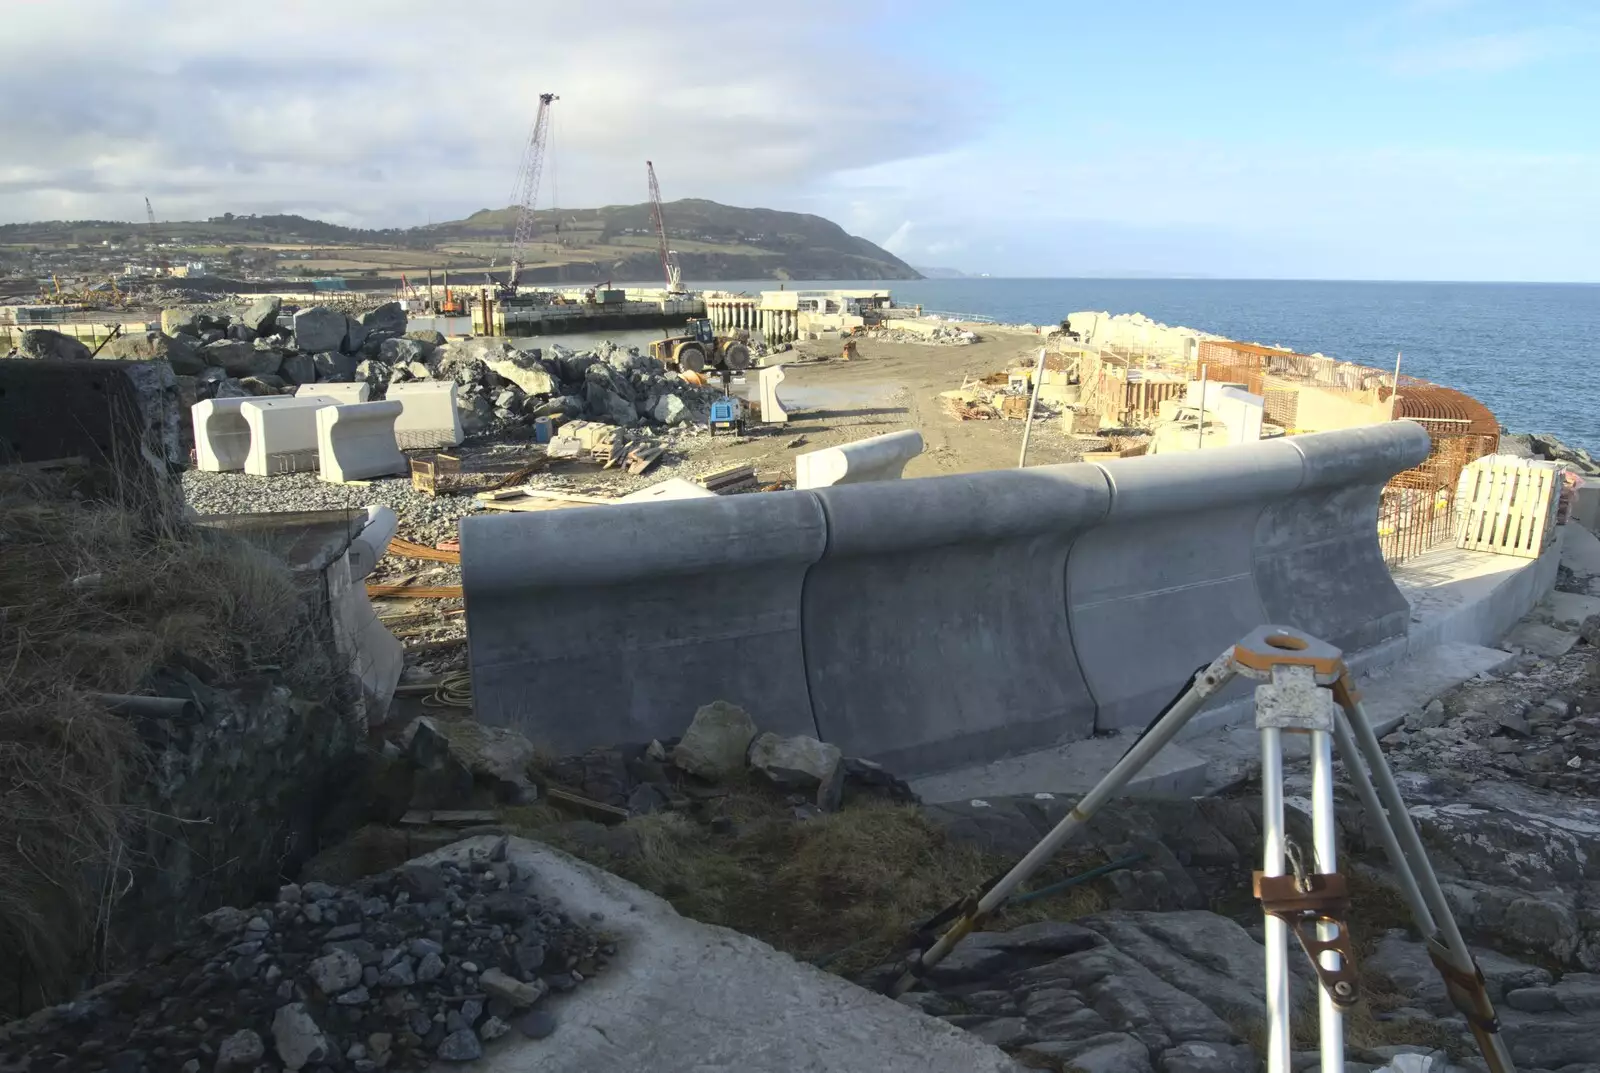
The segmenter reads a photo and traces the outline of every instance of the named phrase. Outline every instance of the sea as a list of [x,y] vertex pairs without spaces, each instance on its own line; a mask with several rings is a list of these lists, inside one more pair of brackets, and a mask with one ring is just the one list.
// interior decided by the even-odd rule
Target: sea
[[[904,281],[796,281],[789,288],[888,287],[900,305],[921,305],[927,310],[988,317],[1003,323],[1053,325],[1073,311],[1139,312],[1168,325],[1181,325],[1233,338],[1392,370],[1399,355],[1401,372],[1460,389],[1487,405],[1509,431],[1550,433],[1567,443],[1600,453],[1600,284],[1565,284],[1267,281],[1180,279],[1018,279],[978,278]],[[691,283],[690,287],[754,292],[777,288],[775,280]]]

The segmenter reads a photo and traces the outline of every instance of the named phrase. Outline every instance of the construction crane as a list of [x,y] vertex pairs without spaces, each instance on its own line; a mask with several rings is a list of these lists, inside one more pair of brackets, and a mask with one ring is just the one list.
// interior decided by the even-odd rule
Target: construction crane
[[[156,218],[150,200],[146,195],[144,199],[147,212],[147,218],[150,232],[148,242],[151,249],[156,250],[159,246],[159,232]],[[170,263],[164,254],[157,254],[157,261],[158,273],[163,276],[169,275]]]
[[512,267],[503,294],[516,295],[524,252],[536,229],[535,207],[546,142],[548,137],[550,105],[560,97],[552,93],[542,93],[513,194],[513,202],[518,208],[511,259]]
[[651,217],[658,236],[659,250],[668,292],[673,295],[682,292],[680,267],[675,263],[673,253],[669,250],[662,212],[662,204],[659,186],[653,167],[653,162],[647,160],[647,172],[651,206]]

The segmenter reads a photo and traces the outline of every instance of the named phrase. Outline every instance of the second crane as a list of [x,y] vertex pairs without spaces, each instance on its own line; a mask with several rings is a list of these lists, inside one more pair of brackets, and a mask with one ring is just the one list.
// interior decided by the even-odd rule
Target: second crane
[[539,105],[513,193],[513,202],[518,208],[511,258],[511,270],[504,294],[516,295],[525,251],[536,230],[535,205],[549,132],[549,106],[560,97],[552,93],[541,93],[539,99]]

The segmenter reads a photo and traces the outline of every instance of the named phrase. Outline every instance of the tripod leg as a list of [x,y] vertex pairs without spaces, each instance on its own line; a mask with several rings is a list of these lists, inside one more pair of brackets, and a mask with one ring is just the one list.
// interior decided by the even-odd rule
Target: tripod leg
[[[1460,932],[1427,854],[1362,704],[1345,675],[1333,685],[1334,697],[1346,713],[1356,745],[1365,759],[1395,841],[1415,879],[1417,889],[1432,917],[1428,940],[1429,954],[1444,981],[1453,1004],[1464,1015],[1491,1073],[1514,1073],[1514,1066],[1504,1039],[1499,1034],[1499,1023],[1481,973]],[[1419,929],[1426,925],[1422,918],[1417,919]]]
[[[1265,993],[1268,1020],[1267,1073],[1291,1073],[1292,1038],[1288,957],[1288,925],[1279,917],[1267,912],[1264,917],[1265,961]],[[1286,874],[1285,826],[1281,730],[1275,727],[1261,728],[1263,828],[1263,876],[1278,877]]]
[[[1310,735],[1312,770],[1312,818],[1314,847],[1319,873],[1337,873],[1337,829],[1334,807],[1331,734],[1326,731],[1312,731]],[[1322,1073],[1345,1073],[1343,1011],[1325,986],[1319,986],[1319,1024]],[[1343,920],[1338,924],[1317,924],[1318,938],[1327,941],[1334,939],[1347,924]],[[1326,969],[1342,968],[1341,954],[1331,951],[1320,953],[1320,962]]]
[[1075,807],[967,912],[957,919],[932,947],[920,955],[886,993],[893,997],[907,992],[926,971],[944,959],[955,946],[1007,900],[1017,887],[1047,862],[1069,838],[1120,791],[1169,742],[1210,696],[1225,686],[1236,674],[1231,647],[1198,674],[1188,688]]

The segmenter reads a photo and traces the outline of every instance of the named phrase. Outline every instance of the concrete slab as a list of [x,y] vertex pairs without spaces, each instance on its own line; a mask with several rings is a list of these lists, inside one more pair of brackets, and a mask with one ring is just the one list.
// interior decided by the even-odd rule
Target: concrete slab
[[[610,1073],[644,1068],[656,1073],[706,1073],[731,1069],[746,1073],[831,1073],[846,1070],[916,1070],[920,1073],[1021,1073],[1021,1067],[1003,1052],[942,1021],[803,964],[748,936],[681,918],[665,901],[615,876],[526,839],[510,839],[506,859],[536,875],[540,894],[556,898],[579,919],[600,913],[596,926],[615,937],[620,951],[607,970],[566,995],[552,995],[542,1004],[558,1021],[554,1035],[535,1042],[511,1034],[473,1067],[488,1073]],[[479,836],[424,857],[423,861],[483,859],[498,840]]]
[[1579,634],[1536,622],[1524,622],[1518,624],[1506,637],[1504,643],[1508,648],[1530,653],[1546,658],[1558,658],[1566,654],[1577,642]]
[[[911,787],[928,803],[1045,792],[1073,796],[1088,792],[1104,777],[1134,742],[1138,734],[1126,732],[1068,743],[1006,759],[910,780]],[[1207,787],[1208,759],[1175,742],[1167,746],[1128,784],[1123,797],[1191,797],[1203,793]]]
[[1558,591],[1552,591],[1539,606],[1539,611],[1549,614],[1552,625],[1559,626],[1576,627],[1591,615],[1600,614],[1600,595],[1587,595]]
[[1569,525],[1561,527],[1564,537],[1560,563],[1576,575],[1591,579],[1590,594],[1600,594],[1600,590],[1594,582],[1600,579],[1600,538],[1584,527]]

